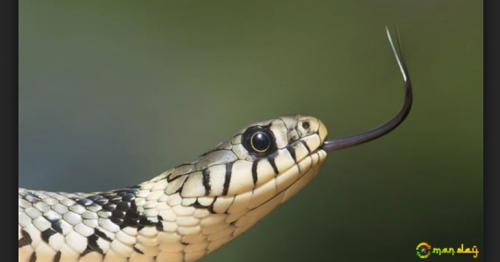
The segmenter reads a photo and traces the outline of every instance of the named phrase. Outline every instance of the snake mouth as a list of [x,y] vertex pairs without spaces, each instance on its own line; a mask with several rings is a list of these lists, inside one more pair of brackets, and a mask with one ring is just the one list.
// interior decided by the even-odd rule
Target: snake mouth
[[329,150],[327,144],[328,141],[333,141],[331,140],[330,140],[328,136],[326,136],[319,147],[317,147],[319,148],[310,153],[313,153],[321,149],[322,150],[328,151]]

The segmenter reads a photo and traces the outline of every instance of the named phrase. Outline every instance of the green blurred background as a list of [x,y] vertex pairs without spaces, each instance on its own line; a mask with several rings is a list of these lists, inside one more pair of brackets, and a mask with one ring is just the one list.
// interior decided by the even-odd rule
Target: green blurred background
[[[96,191],[136,184],[182,162],[191,160],[249,123],[282,115],[299,113],[317,116],[327,124],[331,138],[347,135],[368,129],[391,117],[399,109],[402,99],[402,81],[385,36],[384,25],[398,26],[402,47],[415,88],[414,108],[406,122],[390,135],[365,145],[330,154],[319,176],[299,194],[264,219],[250,231],[208,257],[205,261],[416,261],[415,246],[423,240],[436,246],[481,245],[483,233],[482,164],[482,2],[470,0],[425,0],[247,1],[44,1],[20,0],[20,91],[20,185],[29,188],[62,191]],[[430,257],[435,261],[473,261],[470,257]]]

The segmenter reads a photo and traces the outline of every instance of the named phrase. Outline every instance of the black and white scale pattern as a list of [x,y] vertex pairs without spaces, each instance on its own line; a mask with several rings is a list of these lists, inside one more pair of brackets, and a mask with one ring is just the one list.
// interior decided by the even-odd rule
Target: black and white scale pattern
[[264,216],[307,184],[317,173],[326,156],[326,152],[320,148],[326,136],[326,128],[318,119],[304,116],[292,116],[254,124],[249,127],[264,126],[273,133],[275,150],[267,155],[255,156],[242,145],[246,128],[229,140],[190,163],[181,165],[137,186],[97,193],[62,193],[19,189],[19,245],[20,261],[194,261],[206,255],[245,231]]

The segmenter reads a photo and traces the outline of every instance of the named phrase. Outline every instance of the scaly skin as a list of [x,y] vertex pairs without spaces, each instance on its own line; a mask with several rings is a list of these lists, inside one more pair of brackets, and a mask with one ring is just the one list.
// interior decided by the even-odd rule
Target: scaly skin
[[[19,261],[193,261],[207,255],[247,230],[276,207],[288,199],[309,182],[317,173],[327,154],[321,147],[327,134],[326,128],[318,119],[307,116],[289,116],[252,124],[235,135],[228,141],[220,144],[191,163],[181,165],[137,186],[104,192],[88,193],[60,193],[19,189]],[[265,152],[258,152],[249,147],[249,140],[257,128],[268,132],[272,139],[270,148]]]

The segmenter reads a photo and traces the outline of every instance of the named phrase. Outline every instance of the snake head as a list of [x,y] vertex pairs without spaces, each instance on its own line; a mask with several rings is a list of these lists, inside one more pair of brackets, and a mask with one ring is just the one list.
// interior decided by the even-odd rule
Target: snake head
[[[286,192],[306,174],[312,175],[311,169],[316,170],[326,157],[326,152],[321,148],[327,135],[327,130],[324,124],[315,117],[297,115],[295,116],[287,116],[251,124],[241,130],[230,139],[218,145],[213,149],[203,154],[196,160],[190,163],[181,165],[167,172],[166,176],[168,181],[167,194],[179,194],[183,198],[219,198],[213,202],[223,199],[236,199],[235,203],[219,208],[213,207],[215,212],[225,213],[233,206],[239,209],[254,209],[273,198],[280,198],[279,202],[290,196]],[[239,199],[245,199],[245,203],[240,203]]]

